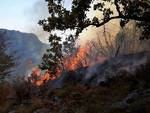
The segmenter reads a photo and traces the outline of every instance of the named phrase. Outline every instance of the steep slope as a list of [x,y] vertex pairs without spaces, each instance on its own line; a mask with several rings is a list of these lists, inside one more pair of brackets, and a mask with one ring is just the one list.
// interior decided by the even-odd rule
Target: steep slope
[[[90,81],[85,81],[85,79],[88,68],[79,69],[75,71],[69,72],[64,73],[55,83],[60,83],[63,87],[55,89],[51,89],[51,85],[47,84],[43,85],[44,86],[37,87],[29,82],[25,81],[21,83],[17,82],[14,86],[6,82],[0,83],[0,91],[3,93],[0,93],[0,113],[150,113],[150,75],[150,67],[149,52],[145,52],[141,53],[133,54],[122,56],[117,58],[113,58],[109,60],[102,64],[98,64],[92,68],[97,69],[97,74],[91,73],[92,76]],[[110,78],[107,77],[103,83],[99,84],[97,83],[98,77],[105,76],[105,72]]]
[[37,65],[41,62],[41,58],[46,49],[46,47],[47,45],[43,43],[38,39],[36,35],[28,33],[24,33],[17,31],[12,30],[0,29],[0,41],[4,40],[7,45],[6,49],[6,53],[9,55],[14,56],[15,60],[16,66],[12,75],[16,76],[17,75],[22,76],[27,75],[31,68]]
[[102,64],[98,63],[91,67],[88,67],[80,68],[74,71],[71,71],[62,73],[61,77],[54,81],[50,82],[50,86],[53,86],[54,88],[58,88],[62,87],[67,84],[70,83],[77,84],[75,83],[91,84],[95,86],[96,85],[102,84],[108,79],[110,79],[114,77],[119,76],[123,74],[126,74],[127,76],[131,76],[135,74],[136,70],[140,68],[140,67],[144,65],[148,62],[150,62],[150,52],[146,51],[148,52],[143,52],[132,54],[125,55],[113,58],[111,58],[107,60],[103,63]]

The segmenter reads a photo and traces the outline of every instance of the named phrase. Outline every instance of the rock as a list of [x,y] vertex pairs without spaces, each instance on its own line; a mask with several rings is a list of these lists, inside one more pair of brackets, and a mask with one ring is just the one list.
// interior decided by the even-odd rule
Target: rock
[[113,109],[124,109],[128,107],[128,103],[127,103],[124,101],[121,102],[113,103],[111,107]]
[[56,96],[54,96],[53,98],[52,96],[52,101],[58,103],[62,100],[58,97]]
[[40,108],[42,109],[38,109],[32,113],[50,113],[50,110],[46,108]]
[[7,113],[16,113],[16,111],[14,110],[9,112]]
[[143,97],[150,97],[150,89],[148,89],[143,92]]
[[[147,101],[148,102],[149,101],[148,97],[150,97],[150,89],[146,89],[148,90],[144,90],[141,92],[140,90],[140,94],[138,90],[136,90],[129,94],[123,99],[121,99],[123,100],[112,104],[111,108],[114,109],[125,109],[130,106],[130,104],[136,101],[141,98],[144,99],[144,97]],[[139,110],[140,112],[137,113],[143,113],[145,112],[141,112],[143,111],[142,107],[141,110],[139,107]]]
[[129,104],[135,101],[139,96],[140,95],[136,92],[134,92],[130,94],[125,98],[124,102],[125,101]]

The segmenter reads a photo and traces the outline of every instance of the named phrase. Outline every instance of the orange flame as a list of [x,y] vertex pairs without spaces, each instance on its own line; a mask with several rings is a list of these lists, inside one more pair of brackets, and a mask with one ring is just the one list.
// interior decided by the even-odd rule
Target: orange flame
[[[96,63],[101,63],[107,59],[104,57],[95,56],[97,57],[93,59],[88,59],[87,56],[89,54],[89,50],[91,49],[85,48],[79,48],[76,53],[70,56],[65,57],[62,62],[64,66],[65,69],[69,71],[72,70],[76,70],[77,68],[89,66],[94,65]],[[50,80],[54,80],[60,76],[63,70],[59,68],[57,68],[57,70],[55,71],[57,71],[55,75],[52,75],[50,70],[48,70],[43,74],[41,74],[41,70],[38,68],[34,68],[32,72],[30,80],[31,82],[32,83],[38,86],[40,86],[44,84],[45,83]]]
[[75,54],[70,57],[66,57],[63,62],[64,65],[67,70],[74,70],[80,67],[84,67],[88,66],[87,62],[84,60],[86,60],[86,56],[88,51],[88,49],[84,48],[79,48],[77,52]]
[[52,75],[51,74],[49,70],[48,70],[43,74],[41,74],[41,70],[38,68],[34,68],[36,69],[33,69],[31,76],[29,79],[30,82],[31,80],[31,83],[36,84],[34,85],[40,86],[44,84],[45,83],[50,80],[54,80],[61,74],[61,70],[58,69],[56,73],[56,76]]

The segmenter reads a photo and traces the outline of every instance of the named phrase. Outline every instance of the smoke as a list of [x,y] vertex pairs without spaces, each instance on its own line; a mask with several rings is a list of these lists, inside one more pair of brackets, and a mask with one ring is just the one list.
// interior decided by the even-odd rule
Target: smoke
[[27,28],[27,32],[33,33],[37,35],[40,40],[45,43],[49,42],[48,41],[48,33],[44,31],[43,32],[42,26],[40,26],[38,25],[38,21],[48,17],[48,10],[47,3],[43,0],[36,0],[36,1],[29,9],[25,11],[25,16],[26,14],[27,18],[30,22],[30,24],[27,23],[26,30]]
[[[31,23],[31,24],[26,26],[28,30],[26,31],[29,32],[36,34],[42,42],[47,43],[48,43],[49,32],[48,34],[47,32],[43,31],[42,26],[39,26],[38,24],[39,20],[41,20],[47,18],[49,16],[47,2],[44,1],[46,0],[36,0],[36,1],[29,9],[25,11],[25,14]],[[68,10],[72,8],[71,7],[72,0],[65,0],[64,3],[64,5]]]
[[[80,35],[78,42],[77,40],[78,45],[85,46],[86,46],[87,43],[92,41],[96,41],[97,43],[97,38],[101,38],[101,40],[104,40],[103,31],[104,33],[104,26],[98,27],[94,27],[90,26],[84,30]],[[111,36],[112,40],[113,40],[118,32],[119,32],[120,28],[119,24],[119,20],[115,19],[117,20],[112,20],[105,24],[105,29],[107,33],[108,31]],[[96,4],[101,0],[94,0],[94,1],[91,5],[91,7],[87,13],[87,17],[91,20],[95,17],[97,17],[99,20],[101,22],[103,18],[103,13],[101,11],[97,10],[93,10],[94,4]],[[105,8],[109,8],[114,12],[113,16],[117,15],[117,11],[116,10],[115,5],[113,5],[108,2],[106,2],[105,6],[106,4]]]
[[[43,0],[36,0],[36,1],[29,9],[25,11],[25,14],[29,20],[31,24],[27,24],[26,29],[27,27],[27,32],[30,32],[36,34],[42,42],[48,43],[48,39],[49,33],[43,31],[42,27],[38,25],[38,21],[48,17],[49,13],[48,12],[47,2],[46,2]],[[77,42],[78,45],[83,45],[83,46],[90,40],[92,40],[97,38],[97,32],[101,32],[103,28],[101,27],[102,28],[97,28],[89,27],[88,30],[84,30],[83,32],[80,36],[78,41]],[[72,8],[71,7],[71,4],[72,0],[65,0],[64,2],[64,6],[68,9]],[[91,18],[98,15],[100,14],[98,12],[90,11],[87,16],[91,17]],[[115,35],[118,30],[118,28],[115,27],[115,29],[112,29],[116,31],[112,31],[113,35],[114,33]],[[115,26],[110,25],[112,24],[108,24],[109,30],[113,27]],[[117,21],[113,22],[111,23],[117,23],[115,22]]]
[[[97,39],[100,38],[104,44],[105,39],[104,41],[104,37],[105,38],[103,34],[104,34],[104,26],[98,27],[99,28],[95,27],[89,26],[91,27],[86,28],[80,35],[80,36],[77,41],[77,44],[81,46],[86,46],[86,44],[92,41],[98,42],[97,41]],[[114,20],[112,21],[108,22],[110,23],[105,24],[105,28],[106,32],[110,34],[111,36],[111,40],[114,40],[116,36],[116,35],[119,31],[120,29],[118,20]]]

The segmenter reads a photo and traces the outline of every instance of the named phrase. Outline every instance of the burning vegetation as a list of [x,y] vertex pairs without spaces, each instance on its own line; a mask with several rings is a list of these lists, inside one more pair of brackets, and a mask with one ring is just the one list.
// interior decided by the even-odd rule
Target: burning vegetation
[[[55,63],[53,64],[51,61],[54,60],[50,58],[50,54],[46,56],[49,57],[45,59],[44,58],[45,64],[45,65],[49,65],[51,67],[46,68],[44,72],[43,69],[39,68],[33,68],[31,76],[29,77],[29,81],[34,84],[38,86],[42,86],[43,85],[47,82],[53,80],[58,79],[62,74],[63,73],[67,71],[74,71],[80,68],[89,67],[96,65],[94,64],[102,63],[110,58],[125,55],[143,52],[144,51],[149,51],[149,40],[143,40],[142,43],[139,39],[140,35],[136,31],[132,31],[133,27],[135,27],[135,24],[131,23],[129,29],[128,26],[123,30],[118,33],[116,37],[112,40],[112,35],[108,32],[104,31],[102,36],[100,35],[97,36],[96,40],[93,40],[89,42],[82,47],[74,48],[74,51],[69,53],[70,54],[65,55],[57,61],[56,59],[56,62],[53,61]],[[55,65],[58,62],[60,62],[60,65]],[[136,38],[132,36],[137,36]],[[56,67],[54,69],[53,66],[54,64],[54,67]],[[55,58],[54,56],[51,58]],[[55,70],[53,73],[53,69]],[[138,28],[135,29],[139,30]]]
[[51,70],[46,70],[42,75],[41,69],[39,68],[33,68],[31,76],[28,79],[29,81],[34,84],[38,86],[40,86],[47,82],[47,81],[54,80],[58,78],[59,78],[64,71],[74,71],[79,68],[92,66],[93,65],[97,63],[98,63],[102,62],[101,63],[107,59],[103,57],[99,57],[101,56],[94,58],[96,59],[91,59],[88,57],[90,52],[90,49],[86,48],[78,48],[74,54],[66,56],[63,60],[62,63],[62,68],[58,68],[56,69],[56,73],[54,74],[51,73]]
[[[37,68],[33,68],[31,74],[28,78],[28,81],[22,81],[16,80],[14,86],[4,81],[0,82],[0,112],[3,113],[149,113],[150,111],[150,71],[150,53],[149,49],[150,45],[150,33],[149,35],[150,27],[150,20],[148,19],[150,16],[149,10],[150,6],[150,2],[139,0],[100,0],[96,1],[96,4],[92,4],[94,0],[73,0],[71,9],[65,8],[63,0],[45,0],[48,4],[49,15],[48,19],[40,20],[39,24],[43,27],[44,31],[48,31],[50,33],[49,40],[49,48],[43,57],[41,65]],[[104,32],[94,41],[88,42],[85,47],[80,47],[76,46],[76,42],[79,35],[81,32],[90,26],[100,27],[104,25]],[[120,20],[120,29],[115,37],[113,37],[106,32],[105,24],[114,19]],[[94,11],[98,11],[103,14],[101,19],[94,17],[91,21],[86,14],[92,7]],[[68,30],[75,30],[75,32],[72,36],[72,32],[66,36],[65,42],[63,42],[63,38],[54,32],[57,31],[65,32]],[[28,60],[27,64],[32,65],[32,61]],[[115,12],[110,8],[116,8],[116,12]],[[107,6],[109,2],[110,7]],[[135,21],[133,23],[129,20]]]
[[38,86],[40,86],[47,82],[47,81],[56,79],[61,73],[61,70],[58,69],[56,75],[52,75],[50,71],[49,70],[45,70],[47,71],[43,73],[45,74],[42,74],[40,69],[38,68],[34,68],[32,71],[32,73],[30,77],[28,79],[30,82]]
[[[64,112],[71,113],[97,113],[101,112],[106,113],[149,113],[150,111],[149,106],[150,108],[150,100],[149,102],[150,94],[150,82],[149,84],[150,76],[149,78],[150,70],[150,62],[141,62],[143,58],[143,54],[133,55],[125,56],[124,58],[120,58],[120,63],[124,61],[124,64],[130,64],[130,68],[136,67],[137,63],[142,63],[136,68],[135,73],[130,74],[130,71],[122,71],[117,74],[118,75],[111,78],[107,78],[106,82],[102,84],[94,86],[86,85],[78,83],[74,85],[69,82],[70,80],[64,82],[68,85],[64,87],[56,89],[52,89],[46,85],[42,85],[41,87],[37,87],[29,82],[24,81],[22,82],[18,81],[13,85],[7,82],[0,83],[0,113],[12,113],[10,112],[19,113],[37,113],[35,112],[42,113],[66,113]],[[123,67],[119,65],[116,62],[119,58],[113,59],[116,64],[106,62],[104,63],[106,67],[104,68],[110,68],[106,64],[110,64],[113,69],[117,65],[121,68]],[[33,73],[40,76],[40,72],[41,73],[39,69],[34,69]],[[134,57],[137,61],[131,61]],[[104,69],[100,71],[104,71],[106,69],[102,68]],[[76,81],[73,78],[72,81]],[[76,73],[75,71],[71,73]]]

